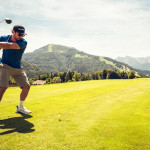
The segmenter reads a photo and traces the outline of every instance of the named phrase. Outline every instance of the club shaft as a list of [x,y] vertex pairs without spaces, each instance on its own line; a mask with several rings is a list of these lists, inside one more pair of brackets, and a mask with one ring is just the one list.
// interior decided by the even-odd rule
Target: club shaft
[[4,21],[3,19],[1,22],[0,20],[0,23]]

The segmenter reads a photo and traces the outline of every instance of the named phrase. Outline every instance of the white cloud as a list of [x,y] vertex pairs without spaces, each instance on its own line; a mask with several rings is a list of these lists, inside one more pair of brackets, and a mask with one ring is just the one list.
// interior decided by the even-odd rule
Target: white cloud
[[[125,0],[127,1],[119,0],[62,0],[64,1],[56,0],[30,0],[22,1],[12,0],[14,1],[5,0],[0,6],[2,13],[0,13],[0,17],[6,16],[11,17],[14,21],[12,25],[17,24],[25,24],[28,35],[27,38],[29,44],[28,45],[27,51],[32,51],[49,43],[61,44],[78,48],[82,50],[91,54],[113,57],[129,55],[134,56],[143,56],[150,55],[149,48],[150,50],[149,40],[150,42],[150,33],[149,35],[150,27],[150,8],[149,10],[150,2],[147,0],[142,1],[138,0]],[[3,24],[0,29],[1,33],[5,33],[10,26],[7,26]],[[7,11],[4,9],[7,5]]]

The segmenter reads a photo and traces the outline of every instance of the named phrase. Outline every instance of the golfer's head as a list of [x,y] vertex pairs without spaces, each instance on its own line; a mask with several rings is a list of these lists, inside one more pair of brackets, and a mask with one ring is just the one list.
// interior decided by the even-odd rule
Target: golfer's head
[[20,25],[16,25],[13,27],[13,31],[19,36],[17,37],[24,37],[26,35],[25,30],[26,29],[22,26]]

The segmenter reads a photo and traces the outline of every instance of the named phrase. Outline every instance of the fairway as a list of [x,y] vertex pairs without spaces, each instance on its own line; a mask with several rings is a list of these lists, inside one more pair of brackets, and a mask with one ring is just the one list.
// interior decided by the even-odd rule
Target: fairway
[[31,86],[31,90],[24,105],[33,112],[29,115],[25,115],[23,116],[14,112],[19,101],[19,95],[21,90],[17,87],[8,88],[0,105],[0,150],[150,150],[150,79],[132,79],[123,80],[120,79],[116,80],[99,80],[78,82],[74,82],[58,84]]

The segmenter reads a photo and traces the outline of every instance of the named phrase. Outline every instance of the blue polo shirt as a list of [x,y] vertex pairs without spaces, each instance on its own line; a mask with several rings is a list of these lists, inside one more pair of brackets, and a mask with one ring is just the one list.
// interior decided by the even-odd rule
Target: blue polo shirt
[[[3,49],[3,51],[1,63],[6,64],[14,68],[19,68],[20,70],[21,66],[21,59],[27,45],[27,41],[26,40],[22,38],[21,40],[14,42],[17,43],[19,45],[20,49]],[[13,42],[10,39],[11,35],[6,35],[8,36],[0,36],[0,42]]]

